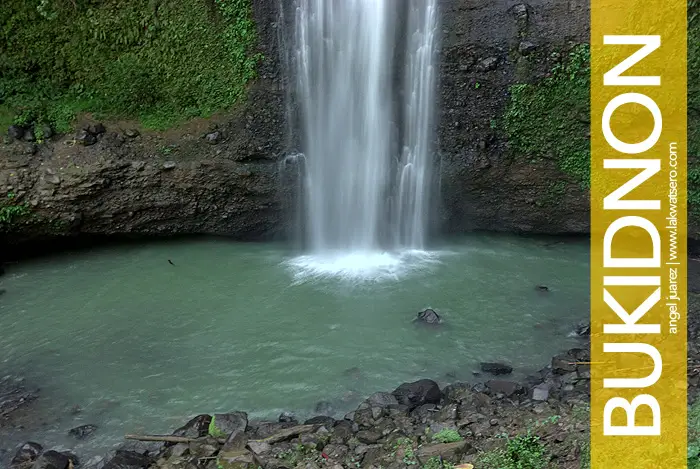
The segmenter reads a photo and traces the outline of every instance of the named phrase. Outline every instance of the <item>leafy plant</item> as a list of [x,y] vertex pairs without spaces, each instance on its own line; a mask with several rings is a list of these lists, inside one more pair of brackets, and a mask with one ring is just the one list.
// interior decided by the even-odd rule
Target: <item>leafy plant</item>
[[5,201],[0,201],[0,232],[6,232],[11,231],[17,223],[30,214],[31,211],[28,205],[15,203],[16,196],[13,192],[8,193]]
[[227,437],[226,433],[217,427],[215,421],[215,415],[214,417],[213,415],[208,428],[208,434],[213,437],[216,438],[223,438]]
[[454,469],[455,465],[438,457],[431,457],[422,467],[422,469]]
[[443,429],[432,437],[433,440],[442,443],[451,443],[455,442],[462,441],[462,437],[460,435],[456,430],[448,429]]
[[548,467],[551,457],[539,437],[529,430],[524,434],[518,435],[512,438],[505,434],[500,436],[506,439],[506,445],[504,449],[498,449],[482,455],[481,460],[481,464],[487,469],[544,469]]

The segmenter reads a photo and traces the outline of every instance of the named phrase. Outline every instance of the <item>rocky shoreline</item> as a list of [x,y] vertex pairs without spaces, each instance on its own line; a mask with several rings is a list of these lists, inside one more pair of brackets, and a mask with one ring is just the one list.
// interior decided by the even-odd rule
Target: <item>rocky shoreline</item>
[[[93,469],[184,468],[302,468],[341,467],[356,468],[451,467],[458,464],[474,464],[485,457],[507,457],[497,449],[505,443],[500,435],[538,435],[542,456],[557,462],[557,467],[579,467],[588,439],[588,406],[590,373],[587,365],[576,363],[588,360],[588,340],[583,340],[582,346],[552,358],[549,365],[522,382],[508,380],[512,368],[506,364],[482,363],[481,370],[489,379],[478,384],[454,383],[441,389],[435,381],[425,379],[401,385],[391,392],[378,392],[368,397],[358,408],[339,419],[324,414],[299,422],[292,413],[285,412],[275,421],[250,420],[245,412],[197,416],[168,435],[137,435],[108,457],[83,461],[71,451],[43,448],[39,442],[28,441],[15,452],[11,463],[11,469],[63,469],[80,467]],[[96,428],[87,425],[71,430],[76,438],[86,438]]]
[[[427,379],[402,384],[391,392],[376,392],[344,417],[320,415],[302,421],[286,411],[275,420],[253,420],[241,411],[211,415],[201,413],[168,435],[133,435],[114,452],[104,457],[81,460],[81,456],[63,448],[42,447],[41,442],[28,441],[0,459],[12,460],[10,469],[146,469],[216,469],[235,468],[266,469],[375,468],[394,469],[418,467],[427,469],[448,468],[507,469],[521,467],[579,469],[588,468],[590,401],[590,367],[586,363],[590,357],[590,326],[577,328],[582,345],[553,357],[548,365],[521,381],[511,380],[512,367],[501,363],[482,363],[479,383],[452,383],[441,389],[435,381]],[[697,398],[700,381],[700,294],[696,288],[700,279],[700,261],[689,258],[688,348],[688,396],[691,403]],[[28,389],[26,383],[0,379],[0,426],[12,426],[13,415],[30,412],[36,393]],[[76,439],[89,438],[95,427],[84,425],[73,430]],[[528,458],[538,465],[514,465]]]

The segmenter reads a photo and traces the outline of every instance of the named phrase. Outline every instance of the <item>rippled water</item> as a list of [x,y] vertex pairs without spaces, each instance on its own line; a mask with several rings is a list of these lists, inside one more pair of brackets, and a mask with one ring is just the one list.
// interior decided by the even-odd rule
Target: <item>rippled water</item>
[[[166,433],[198,413],[245,409],[254,417],[274,418],[285,409],[309,416],[319,401],[328,401],[340,415],[355,407],[364,396],[379,390],[391,390],[402,382],[427,377],[440,381],[473,380],[479,361],[508,361],[520,376],[543,367],[554,353],[576,345],[576,339],[567,336],[574,324],[588,317],[588,246],[585,242],[553,244],[544,240],[475,236],[440,245],[433,252],[377,253],[322,258],[296,257],[282,246],[269,244],[244,244],[208,239],[140,245],[112,246],[44,258],[12,266],[0,282],[6,293],[0,297],[0,375],[21,375],[41,389],[41,397],[25,429],[0,430],[0,450],[30,438],[47,446],[62,445],[88,458],[120,444],[125,433]],[[411,323],[417,312],[430,306],[442,314],[446,323],[439,329],[420,328]],[[68,429],[87,422],[100,427],[90,440],[78,443],[67,436]],[[550,293],[537,292],[536,284],[549,285]]]

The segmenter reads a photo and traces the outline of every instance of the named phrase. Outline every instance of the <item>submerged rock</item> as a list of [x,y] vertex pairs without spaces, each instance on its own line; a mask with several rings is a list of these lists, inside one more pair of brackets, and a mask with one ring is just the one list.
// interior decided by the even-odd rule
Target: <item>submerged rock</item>
[[78,439],[83,439],[88,437],[94,433],[97,429],[97,426],[89,424],[85,424],[87,425],[82,425],[69,430],[69,435],[70,435]]
[[321,401],[316,404],[316,405],[314,409],[314,413],[318,415],[322,415],[329,416],[333,414],[334,413],[334,409],[331,403],[327,401]]
[[278,418],[278,422],[283,423],[289,423],[293,422],[296,423],[297,421],[296,417],[294,413],[287,411],[283,411]]
[[436,325],[441,324],[442,321],[439,315],[432,309],[426,309],[426,310],[419,312],[417,316],[414,320],[414,322],[424,323],[422,324]]
[[513,369],[510,365],[499,363],[481,362],[480,367],[481,371],[493,374],[494,375],[504,375],[512,373]]

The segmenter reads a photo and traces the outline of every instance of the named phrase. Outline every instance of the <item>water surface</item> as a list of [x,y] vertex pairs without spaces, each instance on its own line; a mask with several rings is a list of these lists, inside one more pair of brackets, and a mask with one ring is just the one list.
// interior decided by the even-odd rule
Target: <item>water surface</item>
[[[103,247],[28,261],[11,267],[0,283],[7,292],[0,297],[0,375],[21,375],[42,390],[36,413],[43,423],[0,434],[0,450],[30,438],[48,447],[59,445],[75,449],[78,455],[88,457],[120,444],[125,433],[167,433],[197,413],[245,410],[253,417],[274,418],[285,409],[304,417],[312,414],[318,401],[329,401],[339,417],[372,392],[392,389],[402,382],[427,377],[440,381],[473,380],[479,361],[505,361],[514,365],[517,377],[543,367],[554,353],[577,345],[577,339],[568,336],[574,324],[588,317],[588,243],[553,244],[535,239],[475,236],[451,241],[429,253],[381,254],[335,259],[296,258],[281,245],[237,243],[208,239],[151,244]],[[438,329],[420,328],[410,322],[419,310],[430,306],[442,314],[446,324]],[[87,422],[100,426],[92,439],[77,443],[65,434],[70,428]],[[537,284],[549,285],[550,293],[536,292]]]

